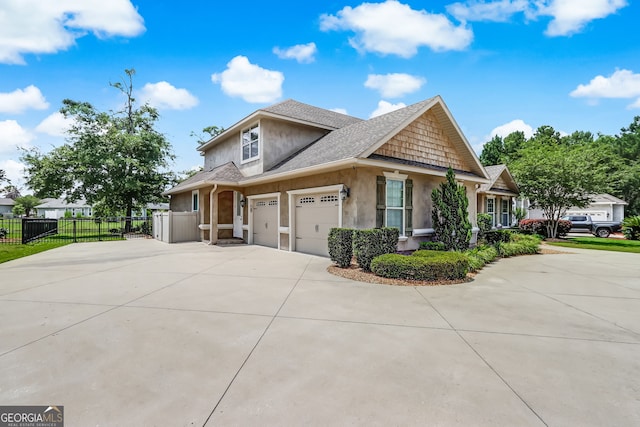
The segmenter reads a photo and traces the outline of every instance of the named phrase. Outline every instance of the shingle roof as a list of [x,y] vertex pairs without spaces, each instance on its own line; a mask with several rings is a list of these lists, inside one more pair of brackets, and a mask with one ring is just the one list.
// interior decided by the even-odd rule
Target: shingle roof
[[216,182],[225,183],[236,183],[243,179],[244,175],[241,173],[233,162],[229,162],[208,171],[201,171],[170,189],[169,192],[165,192],[165,194],[178,192],[191,188],[197,188],[206,183]]
[[[498,165],[486,166],[484,167],[490,179],[490,183],[482,184],[479,190],[485,192],[491,190],[495,183],[505,170],[509,171],[508,170],[505,164]],[[517,185],[514,181],[514,185],[518,186]]]
[[262,176],[323,164],[345,159],[358,157],[373,145],[388,136],[404,123],[428,105],[434,99],[432,98],[365,121],[359,121],[331,132],[319,140],[299,152],[289,160],[266,172]]
[[79,200],[75,202],[67,202],[62,199],[58,199],[46,198],[44,203],[42,203],[36,206],[36,209],[55,209],[78,208],[90,208],[91,206],[87,204],[86,200]]
[[15,201],[13,199],[9,198],[3,198],[5,197],[1,198],[0,199],[0,206],[13,206],[15,205]]
[[362,119],[302,103],[291,99],[289,99],[268,107],[258,110],[287,117],[317,124],[323,126],[337,129],[362,121]]
[[621,199],[609,194],[604,193],[602,194],[598,194],[594,196],[593,197],[593,202],[596,203],[610,203],[617,204],[628,205],[628,203]]

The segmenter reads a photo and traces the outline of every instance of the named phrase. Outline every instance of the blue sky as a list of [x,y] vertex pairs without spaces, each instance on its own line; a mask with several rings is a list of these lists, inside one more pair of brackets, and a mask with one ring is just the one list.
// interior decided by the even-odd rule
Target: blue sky
[[23,185],[18,147],[39,147],[43,152],[63,143],[64,122],[57,113],[64,98],[90,102],[101,110],[118,109],[123,99],[108,83],[122,79],[126,68],[136,68],[137,99],[147,101],[161,110],[159,128],[171,142],[177,157],[174,168],[177,172],[202,164],[192,133],[210,125],[227,127],[260,108],[288,98],[366,118],[440,94],[476,151],[492,136],[522,129],[528,134],[540,125],[550,125],[563,132],[579,130],[616,134],[640,113],[640,31],[636,31],[640,7],[634,0],[575,0],[423,1],[412,0],[376,2],[341,1],[311,2],[216,2],[200,0],[179,3],[160,0],[60,0],[52,3],[39,0],[1,0],[0,5],[0,166],[16,184]]

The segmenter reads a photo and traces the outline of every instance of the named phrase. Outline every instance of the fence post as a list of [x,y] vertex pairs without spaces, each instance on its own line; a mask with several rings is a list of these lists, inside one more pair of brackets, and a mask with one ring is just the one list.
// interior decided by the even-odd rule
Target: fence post
[[73,237],[74,243],[77,242],[76,227],[76,219],[74,218],[72,222],[73,226]]
[[96,220],[98,224],[98,235],[99,241],[102,241],[101,230],[101,219],[96,219]]

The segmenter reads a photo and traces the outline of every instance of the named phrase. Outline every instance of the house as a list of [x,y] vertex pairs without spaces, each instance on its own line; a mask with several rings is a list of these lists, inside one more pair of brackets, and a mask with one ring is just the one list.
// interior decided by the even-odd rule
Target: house
[[44,218],[55,219],[63,218],[66,212],[70,213],[72,217],[82,216],[85,217],[92,215],[92,207],[87,204],[83,199],[73,203],[68,203],[62,199],[48,198],[44,198],[41,203],[35,207],[39,216],[43,216]]
[[[384,226],[400,229],[399,249],[417,248],[420,242],[433,234],[431,219],[431,191],[443,182],[449,165],[454,169],[459,183],[465,186],[469,199],[475,201],[477,188],[489,181],[489,177],[441,97],[437,96],[368,120],[364,120],[290,100],[255,111],[198,148],[204,158],[204,169],[165,193],[171,196],[170,207],[173,212],[197,211],[201,239],[215,245],[219,239],[238,238],[248,243],[327,256],[327,234],[332,227],[369,228]],[[476,231],[476,202],[469,204],[469,217]]]
[[[585,208],[572,207],[567,210],[566,215],[590,215],[594,221],[622,221],[624,218],[624,208],[628,203],[612,195],[603,193],[592,196],[592,202]],[[528,214],[528,218],[546,218],[541,209],[529,209]]]
[[477,193],[477,207],[478,213],[486,213],[492,216],[492,225],[497,228],[510,227],[515,224],[516,220],[513,211],[519,191],[516,183],[513,177],[510,173],[506,165],[485,166],[485,169],[490,178],[489,182],[481,185]]
[[1,199],[0,197],[0,215],[11,214],[12,212],[13,206],[15,205],[15,201],[14,200],[10,198],[6,198],[2,197]]

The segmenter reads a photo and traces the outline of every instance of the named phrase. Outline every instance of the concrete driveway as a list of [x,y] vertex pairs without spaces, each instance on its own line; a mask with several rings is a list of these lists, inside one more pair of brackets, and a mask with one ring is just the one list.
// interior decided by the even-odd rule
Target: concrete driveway
[[503,260],[483,270],[472,283],[438,287],[397,287],[357,283],[327,274],[327,259],[252,246],[219,248],[196,243],[169,245],[150,240],[76,244],[0,265],[0,405],[65,405],[66,426],[299,425],[587,426],[640,425],[640,255],[575,249],[572,254],[542,255]]

